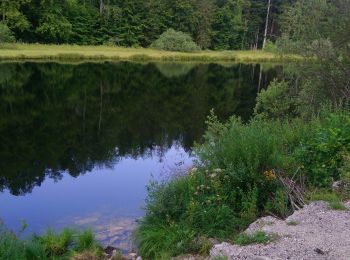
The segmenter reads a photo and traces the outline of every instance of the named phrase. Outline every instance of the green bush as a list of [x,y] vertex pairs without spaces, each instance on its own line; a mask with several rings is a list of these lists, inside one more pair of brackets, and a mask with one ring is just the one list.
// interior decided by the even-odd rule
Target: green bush
[[257,99],[256,105],[254,111],[254,115],[260,116],[271,119],[286,118],[292,117],[296,115],[295,106],[295,101],[293,97],[290,92],[291,92],[287,82],[283,81],[279,82],[275,80],[270,83],[270,85],[266,90],[264,89],[258,94]]
[[340,174],[340,179],[346,183],[348,185],[350,185],[350,152],[348,152],[343,155],[343,164],[339,170]]
[[330,187],[333,181],[340,180],[341,168],[345,162],[344,159],[344,154],[350,152],[350,114],[346,112],[343,113],[339,112],[330,114],[322,121],[320,126],[316,129],[312,137],[305,141],[303,143],[297,153],[297,158],[303,166],[307,175],[309,183],[315,187]]
[[194,52],[200,50],[200,48],[192,39],[188,34],[182,32],[176,31],[172,29],[169,29],[161,35],[160,36],[157,40],[152,43],[150,47],[156,49],[170,51]]
[[2,22],[0,22],[0,44],[5,43],[11,43],[15,42],[15,38],[12,32],[6,24]]
[[309,131],[309,126],[295,119],[292,124],[288,122],[272,122],[260,119],[255,119],[246,124],[234,117],[225,124],[219,122],[213,114],[208,121],[208,129],[205,135],[205,142],[195,147],[194,151],[198,159],[198,169],[193,169],[189,174],[164,183],[152,183],[149,187],[149,195],[146,208],[146,215],[135,232],[135,239],[141,254],[147,259],[153,259],[185,253],[197,253],[205,246],[201,244],[201,237],[215,237],[219,239],[231,239],[259,216],[263,215],[267,211],[276,215],[284,216],[289,209],[287,197],[282,191],[283,187],[277,179],[277,169],[296,169],[292,154],[300,141]]
[[278,51],[277,47],[275,43],[269,40],[267,40],[263,50],[269,52],[276,52]]
[[[246,124],[234,116],[226,123],[220,123],[213,113],[208,120],[208,129],[204,137],[204,143],[195,145],[194,153],[197,158],[196,167],[187,174],[163,183],[152,183],[149,187],[149,196],[146,207],[146,215],[135,232],[136,242],[142,255],[148,259],[154,259],[186,253],[200,253],[206,246],[201,242],[203,237],[212,237],[234,241],[235,236],[243,230],[258,217],[267,214],[271,214],[284,217],[291,213],[291,206],[285,188],[278,179],[279,176],[292,177],[297,172],[302,174],[301,179],[306,176],[308,186],[323,186],[332,179],[339,179],[340,175],[346,177],[348,169],[343,155],[349,152],[350,138],[350,123],[349,114],[345,112],[323,112],[320,116],[309,121],[293,118],[286,120],[272,120],[265,117],[256,117]],[[342,209],[342,204],[333,198],[329,201],[332,208]],[[257,240],[265,241],[265,237],[258,236]]]

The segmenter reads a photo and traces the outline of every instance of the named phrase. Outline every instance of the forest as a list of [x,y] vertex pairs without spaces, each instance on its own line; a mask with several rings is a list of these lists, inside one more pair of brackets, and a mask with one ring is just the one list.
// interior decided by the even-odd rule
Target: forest
[[284,9],[292,5],[295,0],[62,0],[58,1],[50,0],[1,0],[0,11],[1,16],[0,31],[0,42],[4,32],[8,31],[18,42],[33,43],[49,43],[60,44],[65,43],[83,45],[98,45],[105,44],[131,47],[147,47],[153,42],[164,32],[170,28],[190,35],[199,46],[203,49],[223,50],[230,49],[254,49],[261,48],[267,40],[273,41],[281,34],[280,29],[282,21],[280,15]]

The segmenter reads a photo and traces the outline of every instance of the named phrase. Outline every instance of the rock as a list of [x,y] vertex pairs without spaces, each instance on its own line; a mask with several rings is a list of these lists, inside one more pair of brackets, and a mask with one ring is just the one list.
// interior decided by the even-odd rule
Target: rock
[[136,259],[138,255],[136,253],[132,252],[128,254],[125,258],[128,260],[136,260]]
[[116,248],[111,246],[107,246],[104,250],[105,253],[110,257],[111,257],[114,251],[118,249]]
[[333,182],[332,187],[333,191],[338,191],[340,190],[345,186],[347,185],[342,181],[335,181],[337,182]]
[[208,240],[212,245],[213,246],[220,243],[217,239],[213,238],[208,238]]
[[325,253],[325,252],[318,248],[314,249],[315,252],[319,254],[324,255]]
[[111,257],[110,256],[109,260],[112,260],[116,258],[117,254],[118,253],[116,249],[114,250],[113,251]]
[[[229,260],[252,259],[274,259],[284,259],[299,260],[303,259],[324,260],[328,259],[349,260],[350,252],[350,211],[339,211],[330,209],[327,202],[317,201],[304,206],[303,208],[293,213],[290,217],[283,221],[278,219],[268,218],[262,218],[253,223],[245,232],[254,232],[262,230],[269,234],[277,234],[279,239],[267,244],[253,244],[245,246],[234,245],[227,243],[216,244],[210,251],[210,259],[214,259],[218,256],[227,256]],[[298,222],[298,225],[288,225],[288,221],[293,221]],[[345,206],[350,206],[350,203],[346,203]]]

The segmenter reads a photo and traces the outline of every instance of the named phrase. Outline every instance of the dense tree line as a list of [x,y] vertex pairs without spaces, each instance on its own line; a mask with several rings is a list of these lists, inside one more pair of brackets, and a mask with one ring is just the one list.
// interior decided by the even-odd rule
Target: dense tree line
[[204,49],[239,49],[260,48],[265,38],[273,39],[279,35],[279,15],[286,5],[290,5],[294,0],[62,0],[58,1],[50,0],[1,0],[0,11],[2,23],[6,24],[14,33],[17,40],[25,42],[87,44],[114,44],[122,46],[148,46],[165,31],[170,28],[190,34],[199,46]]

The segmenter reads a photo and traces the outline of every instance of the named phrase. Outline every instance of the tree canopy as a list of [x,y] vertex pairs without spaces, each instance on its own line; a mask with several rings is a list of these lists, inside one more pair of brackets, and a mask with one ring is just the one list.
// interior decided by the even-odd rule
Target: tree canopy
[[[25,42],[85,44],[114,44],[122,46],[140,46],[147,47],[163,33],[171,28],[190,35],[202,49],[237,49],[260,48],[263,42],[265,28],[267,23],[267,36],[272,39],[279,34],[279,21],[278,16],[281,12],[283,5],[288,4],[293,1],[272,0],[269,10],[269,0],[122,0],[63,0],[59,1],[47,0],[1,0],[0,9],[2,23],[6,24],[14,33],[17,40]],[[266,24],[267,9],[270,12]]]

